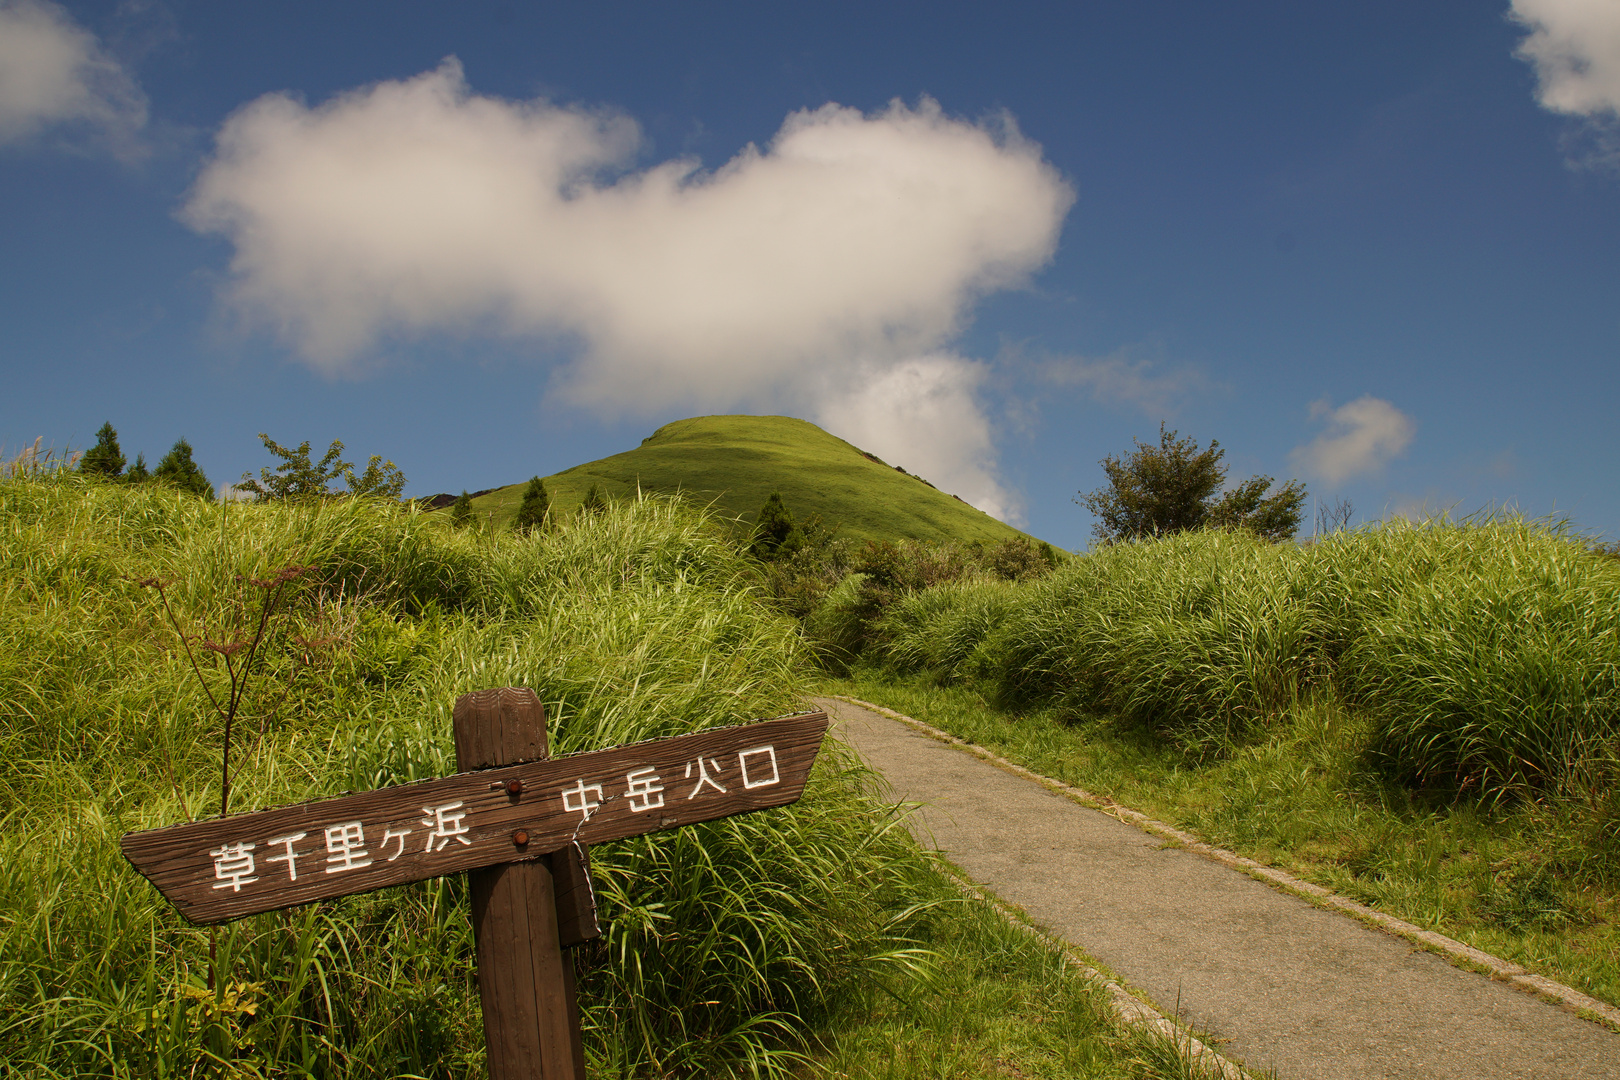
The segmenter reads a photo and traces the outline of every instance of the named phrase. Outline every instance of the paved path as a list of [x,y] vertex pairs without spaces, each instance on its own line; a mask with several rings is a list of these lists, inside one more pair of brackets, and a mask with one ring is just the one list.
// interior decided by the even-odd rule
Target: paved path
[[840,722],[835,730],[887,779],[894,799],[922,803],[923,838],[978,882],[1151,997],[1162,1011],[1212,1035],[1222,1053],[1252,1068],[1275,1068],[1280,1080],[1439,1080],[1453,1078],[1620,1078],[1620,1036],[1509,986],[1454,967],[1441,958],[1338,913],[1323,910],[1201,856],[1165,845],[1160,839],[866,709],[829,698],[816,701]]

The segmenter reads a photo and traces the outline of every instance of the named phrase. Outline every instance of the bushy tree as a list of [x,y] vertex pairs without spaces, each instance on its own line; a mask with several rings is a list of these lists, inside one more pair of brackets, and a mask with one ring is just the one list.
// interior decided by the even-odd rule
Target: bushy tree
[[124,472],[126,460],[119,446],[117,432],[109,422],[104,423],[97,433],[97,443],[83,454],[78,467],[83,474],[108,478],[117,478]]
[[1305,486],[1297,480],[1290,480],[1280,489],[1267,495],[1274,478],[1256,475],[1222,496],[1210,509],[1208,525],[1225,528],[1244,528],[1271,542],[1279,542],[1291,539],[1296,535],[1302,521],[1307,494]]
[[357,478],[352,468],[344,468],[343,477],[349,489],[347,494],[353,497],[372,497],[398,500],[401,496],[406,483],[406,477],[391,460],[384,461],[380,455],[371,455],[363,473]]
[[[310,460],[310,443],[307,439],[295,449],[283,447],[263,432],[258,435],[266,448],[282,462],[273,469],[261,468],[258,479],[245,472],[237,489],[253,494],[259,501],[274,501],[329,497],[334,495],[369,496],[398,499],[407,480],[392,461],[385,461],[378,455],[372,455],[364,472],[357,477],[351,463],[342,460],[343,442],[335,439],[319,463]],[[329,484],[340,479],[345,481],[348,492],[332,491]]]
[[546,526],[549,510],[549,495],[541,478],[534,476],[526,488],[513,526],[518,532],[531,533],[541,530]]
[[1292,479],[1277,492],[1267,495],[1273,479],[1256,475],[1220,497],[1216,496],[1227,475],[1218,440],[1201,449],[1195,440],[1177,438],[1177,432],[1162,425],[1158,446],[1136,441],[1136,451],[1124,459],[1110,455],[1101,462],[1110,483],[1076,499],[1098,517],[1092,531],[1099,541],[1113,542],[1207,527],[1248,528],[1273,542],[1290,538],[1298,531],[1306,496],[1304,485]]
[[471,496],[464,489],[452,505],[451,514],[452,525],[457,528],[463,528],[471,525],[474,519],[474,513]]
[[601,492],[597,484],[592,483],[588,489],[580,507],[580,514],[594,515],[602,513],[607,507],[607,501]]
[[986,569],[998,578],[1016,581],[1042,577],[1050,573],[1056,563],[1056,554],[1049,544],[1043,542],[1038,545],[1032,540],[1022,537],[1011,537],[1002,541],[983,555]]
[[282,501],[325,497],[329,492],[329,482],[340,477],[352,465],[341,460],[344,443],[334,440],[320,462],[311,462],[310,443],[307,439],[294,450],[277,443],[264,433],[258,434],[267,450],[282,461],[273,468],[261,468],[259,478],[255,479],[251,473],[244,473],[237,489],[253,494],[260,501]]
[[191,445],[182,437],[160,461],[152,474],[154,479],[211,501],[214,499],[214,489],[203,471],[193,460]]
[[773,492],[762,506],[753,534],[751,550],[756,557],[767,560],[779,557],[790,556],[804,546],[805,536],[786,507],[779,493]]

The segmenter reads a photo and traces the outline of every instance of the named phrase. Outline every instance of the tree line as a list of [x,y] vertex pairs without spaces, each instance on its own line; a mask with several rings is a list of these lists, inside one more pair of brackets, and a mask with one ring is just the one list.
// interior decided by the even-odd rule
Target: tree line
[[[1307,492],[1304,484],[1292,479],[1273,491],[1274,478],[1258,474],[1222,492],[1228,473],[1218,440],[1205,447],[1161,423],[1157,445],[1135,440],[1136,449],[1127,455],[1109,455],[1100,462],[1108,483],[1073,500],[1094,513],[1093,537],[1106,544],[1206,528],[1242,528],[1274,543],[1294,538],[1301,524]],[[334,439],[320,460],[312,460],[310,440],[288,448],[261,432],[258,437],[279,463],[242,476],[234,489],[259,501],[368,496],[401,499],[407,478],[392,461],[373,454],[362,471],[344,459],[344,442]],[[110,420],[98,431],[96,444],[82,455],[77,467],[82,474],[129,483],[161,482],[211,500],[215,491],[182,437],[150,471],[141,453],[129,468]],[[769,562],[792,556],[809,541],[806,528],[795,520],[775,491],[762,507],[748,544],[752,554]],[[528,484],[512,527],[523,534],[543,530],[551,518],[551,501],[542,479],[535,475]],[[464,490],[451,506],[452,525],[469,526],[474,518],[471,496]],[[1320,516],[1330,529],[1346,527],[1352,507],[1342,500]],[[597,484],[590,485],[579,512],[600,513],[608,503]]]
[[[392,461],[373,454],[363,470],[357,473],[353,464],[343,459],[344,443],[335,439],[318,462],[311,459],[311,444],[307,439],[296,447],[286,447],[260,432],[259,439],[280,464],[260,469],[258,477],[247,471],[234,487],[236,493],[253,497],[257,501],[283,501],[316,498],[372,496],[399,500],[407,479]],[[119,443],[117,431],[108,420],[99,428],[96,444],[81,455],[76,467],[82,475],[127,483],[162,482],[213,501],[215,489],[200,466],[194,461],[192,448],[186,439],[180,438],[155,468],[149,470],[141,453],[130,467]],[[347,490],[332,487],[341,480]]]
[[126,470],[126,459],[119,445],[117,433],[109,421],[103,424],[97,435],[97,442],[80,457],[78,468],[84,475],[130,483],[165,483],[209,500],[215,497],[214,489],[203,471],[193,460],[191,445],[181,437],[153,470],[149,470],[143,454],[138,453],[134,464]]

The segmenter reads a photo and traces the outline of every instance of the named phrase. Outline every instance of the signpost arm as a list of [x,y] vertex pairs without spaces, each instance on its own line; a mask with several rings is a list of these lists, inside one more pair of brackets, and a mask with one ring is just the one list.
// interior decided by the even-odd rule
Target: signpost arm
[[[553,878],[549,860],[544,858],[470,871],[469,879],[490,1080],[586,1080],[573,966],[560,944]],[[544,758],[547,750],[544,708],[533,691],[516,687],[465,694],[454,705],[454,733],[459,771],[471,771]]]

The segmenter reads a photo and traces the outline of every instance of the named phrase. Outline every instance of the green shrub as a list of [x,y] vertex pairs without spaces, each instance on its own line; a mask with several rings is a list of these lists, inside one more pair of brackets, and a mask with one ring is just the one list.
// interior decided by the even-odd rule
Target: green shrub
[[[794,578],[774,573],[769,581],[774,595],[783,599],[789,579],[797,585],[797,595],[781,606],[804,619],[807,632],[825,662],[841,670],[869,651],[878,659],[887,658],[894,633],[904,633],[911,615],[890,616],[914,597],[929,597],[938,586],[983,581],[1034,581],[1048,574],[1058,560],[1052,548],[1014,537],[987,548],[983,544],[937,543],[913,540],[868,542],[859,550],[836,544],[817,560],[801,552],[792,562],[805,568]],[[934,661],[908,657],[893,661],[907,668],[936,666]],[[821,572],[812,577],[809,568],[816,564]],[[925,607],[936,602],[924,598]]]
[[1009,582],[990,580],[967,580],[947,583],[909,595],[894,605],[883,619],[883,631],[890,643],[884,661],[899,673],[931,672],[945,679],[957,679],[974,674],[994,676],[992,672],[979,670],[969,664],[981,655],[981,646],[1017,609],[1022,596]]
[[1501,797],[1591,790],[1611,782],[1620,752],[1620,565],[1589,552],[1566,532],[1514,517],[1464,522],[1397,523],[1336,538],[1317,549],[1334,582],[1324,595],[1340,624],[1341,682],[1349,698],[1378,718],[1371,749],[1403,777],[1416,784]]
[[[1309,547],[1270,544],[1241,532],[1201,531],[1108,546],[1065,565],[1046,579],[994,589],[966,582],[911,590],[875,605],[861,587],[837,589],[809,624],[844,649],[876,648],[890,668],[973,680],[1008,704],[1056,706],[1069,713],[1111,714],[1197,752],[1222,751],[1263,731],[1295,703],[1326,687],[1372,716],[1369,752],[1408,784],[1500,798],[1605,791],[1613,784],[1620,761],[1620,565],[1558,528],[1506,515],[1465,521],[1395,522],[1330,536]],[[896,581],[911,566],[893,552]]]
[[1252,734],[1321,677],[1320,631],[1301,551],[1242,534],[1208,530],[1109,546],[1067,566],[1025,592],[1016,615],[1006,620],[985,648],[1005,667],[998,691],[1006,700],[1049,700],[1071,711],[1106,712],[1146,725],[1192,748],[1215,749]]

